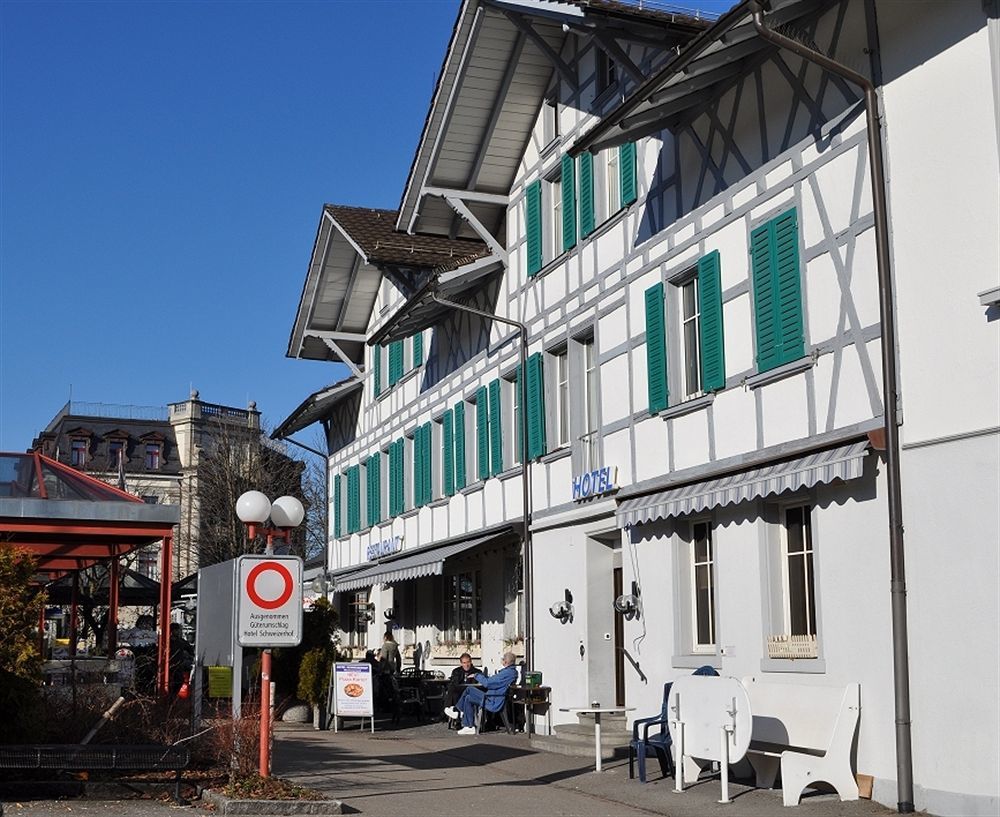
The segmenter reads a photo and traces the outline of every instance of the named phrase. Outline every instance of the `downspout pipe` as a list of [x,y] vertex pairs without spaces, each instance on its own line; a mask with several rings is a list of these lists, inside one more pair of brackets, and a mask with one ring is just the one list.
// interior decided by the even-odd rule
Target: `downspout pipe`
[[867,144],[870,165],[876,246],[880,317],[882,332],[881,354],[888,495],[892,627],[895,706],[895,729],[898,813],[914,812],[906,591],[898,426],[897,418],[898,398],[893,282],[891,272],[883,153],[876,87],[870,79],[817,51],[768,27],[765,23],[762,4],[757,0],[748,3],[754,26],[761,38],[859,86],[863,90],[868,134]]
[[[522,448],[521,469],[523,521],[523,584],[525,596],[525,658],[527,669],[532,669],[534,664],[533,591],[533,559],[531,533],[530,495],[530,466],[528,460],[527,381],[528,336],[526,324],[443,298],[433,291],[430,299],[447,308],[468,313],[515,328],[519,335],[520,387],[519,401]],[[529,737],[533,729],[532,718],[528,717],[526,721],[526,730]]]

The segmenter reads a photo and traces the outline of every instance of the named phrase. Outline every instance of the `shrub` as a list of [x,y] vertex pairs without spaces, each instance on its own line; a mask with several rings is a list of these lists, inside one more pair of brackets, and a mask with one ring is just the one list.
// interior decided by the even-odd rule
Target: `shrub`
[[331,668],[333,662],[334,652],[332,647],[317,647],[307,652],[304,656],[300,666],[297,693],[299,698],[315,705],[325,702]]

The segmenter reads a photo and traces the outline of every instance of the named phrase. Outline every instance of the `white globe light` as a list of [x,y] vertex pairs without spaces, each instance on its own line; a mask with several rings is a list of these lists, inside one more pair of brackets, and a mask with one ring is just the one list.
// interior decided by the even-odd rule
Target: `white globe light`
[[304,509],[302,504],[297,498],[290,496],[282,496],[275,500],[271,507],[271,519],[274,525],[279,528],[294,528],[301,524],[304,517]]
[[252,490],[244,493],[238,498],[236,505],[236,511],[239,518],[242,522],[250,524],[255,523],[259,524],[266,521],[271,512],[271,504],[267,496],[259,491]]

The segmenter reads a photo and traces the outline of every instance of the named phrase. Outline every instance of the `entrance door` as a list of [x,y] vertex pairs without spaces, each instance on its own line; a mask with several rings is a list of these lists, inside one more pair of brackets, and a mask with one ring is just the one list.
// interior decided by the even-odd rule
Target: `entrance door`
[[[624,616],[616,610],[614,614],[614,662],[616,706],[625,706],[625,680],[624,657]],[[613,568],[613,598],[616,599],[623,594],[623,575],[621,565]]]

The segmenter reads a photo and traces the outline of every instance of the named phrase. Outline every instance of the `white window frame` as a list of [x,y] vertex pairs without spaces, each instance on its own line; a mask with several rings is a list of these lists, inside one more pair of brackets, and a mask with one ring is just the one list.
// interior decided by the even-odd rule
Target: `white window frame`
[[600,466],[600,391],[599,362],[594,336],[592,336],[578,341],[580,348],[579,359],[581,363],[582,403],[582,428],[580,437],[583,472],[587,472]]
[[[700,316],[701,299],[697,274],[694,270],[675,285],[676,292],[679,344],[681,363],[680,374],[678,386],[684,400],[694,399],[703,395],[701,379]],[[693,294],[693,311],[691,315],[686,315],[687,308],[686,295],[687,290]],[[693,336],[689,339],[687,329],[693,327]],[[691,382],[692,366],[694,382]]]
[[557,96],[554,91],[544,99],[542,107],[542,133],[543,147],[548,146],[558,139],[560,135],[559,124],[559,113]]
[[[812,503],[796,503],[780,506],[780,551],[782,586],[783,633],[790,635],[810,635],[818,638],[818,630],[816,609],[815,550],[812,534]],[[803,569],[806,575],[804,590],[805,607],[803,615],[807,623],[807,633],[792,633],[792,600],[790,584],[790,563],[793,558],[802,560],[807,564]],[[789,528],[788,513],[797,510],[803,511],[803,550],[793,553],[789,552]]]
[[[688,635],[691,654],[700,655],[715,655],[717,651],[717,594],[715,560],[715,550],[711,520],[707,518],[691,519],[687,547],[690,614]],[[698,591],[698,567],[706,567],[709,580],[709,603],[708,607],[709,625],[712,639],[710,643],[699,642]],[[700,563],[697,557],[698,527],[704,525],[708,550],[708,560]]]
[[562,185],[561,174],[557,173],[556,175],[546,180],[544,185],[546,200],[546,215],[550,223],[543,239],[543,265],[552,261],[563,253],[562,193]]
[[[482,634],[482,577],[479,568],[471,567],[469,569],[456,571],[445,575],[442,591],[442,635],[446,641],[453,641],[466,644],[479,642]],[[470,577],[472,588],[471,592],[472,606],[472,625],[468,631],[469,635],[464,637],[460,628],[461,620],[461,594],[453,601],[449,599],[449,591],[456,578],[460,581],[463,576]],[[448,611],[453,604],[453,613]],[[454,616],[453,620],[449,622],[449,616]]]
[[502,434],[504,471],[521,464],[518,448],[518,436],[521,421],[519,415],[520,391],[515,370],[501,377],[501,399],[502,429],[507,428],[508,434]]
[[604,203],[606,208],[605,219],[609,219],[622,209],[621,193],[620,162],[619,148],[613,147],[605,150],[602,155],[602,163],[604,170]]
[[550,353],[549,357],[554,375],[554,387],[552,392],[554,396],[554,403],[552,413],[556,447],[561,448],[569,445],[572,439],[571,430],[571,398],[569,386],[569,358],[568,349],[564,348],[558,351]]

